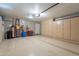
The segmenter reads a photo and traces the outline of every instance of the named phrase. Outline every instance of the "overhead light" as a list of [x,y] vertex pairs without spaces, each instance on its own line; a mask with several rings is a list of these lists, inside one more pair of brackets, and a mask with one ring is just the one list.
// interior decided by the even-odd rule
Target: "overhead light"
[[41,16],[45,14],[43,13],[40,14]]
[[33,17],[31,14],[28,18],[32,19]]
[[45,13],[42,13],[41,12],[40,17],[45,17],[49,14]]
[[35,14],[35,17],[39,17],[41,15],[39,14]]

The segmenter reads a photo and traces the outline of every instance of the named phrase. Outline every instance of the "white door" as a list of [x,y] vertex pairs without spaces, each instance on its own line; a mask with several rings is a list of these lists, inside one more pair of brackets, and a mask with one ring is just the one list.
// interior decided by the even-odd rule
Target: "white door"
[[35,25],[35,33],[36,35],[40,34],[40,25],[41,24],[37,23]]

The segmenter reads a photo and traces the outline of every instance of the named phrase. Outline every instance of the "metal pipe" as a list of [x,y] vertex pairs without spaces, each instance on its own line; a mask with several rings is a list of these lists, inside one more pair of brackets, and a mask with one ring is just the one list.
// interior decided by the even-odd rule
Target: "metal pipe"
[[79,17],[79,12],[75,12],[77,13],[74,13],[62,16],[54,19],[54,21],[59,20],[69,19],[72,18]]
[[43,13],[52,8],[59,4],[60,3],[55,3],[55,4],[46,9],[39,14],[38,15],[37,17],[39,17],[41,13]]
[[39,14],[43,13],[52,8],[59,4],[60,3],[55,3],[55,4],[46,9]]

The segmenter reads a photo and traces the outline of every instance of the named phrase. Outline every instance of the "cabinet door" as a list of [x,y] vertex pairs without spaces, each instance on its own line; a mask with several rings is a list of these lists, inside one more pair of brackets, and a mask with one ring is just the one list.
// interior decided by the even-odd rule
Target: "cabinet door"
[[79,17],[75,18],[72,18],[71,21],[71,40],[79,41]]
[[52,27],[53,25],[52,31],[53,37],[56,38],[57,38],[57,33],[58,35],[57,30],[57,26],[56,22],[53,22],[53,23]]
[[64,36],[63,33],[64,35],[63,30],[64,26],[63,25],[63,20],[59,20],[58,22],[57,20],[57,38],[63,39]]
[[64,39],[66,39],[70,40],[70,19],[65,19],[64,22]]

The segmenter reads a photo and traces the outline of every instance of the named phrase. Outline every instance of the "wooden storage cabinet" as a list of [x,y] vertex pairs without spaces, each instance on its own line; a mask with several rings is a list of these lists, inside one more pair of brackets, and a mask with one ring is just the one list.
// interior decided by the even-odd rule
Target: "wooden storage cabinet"
[[71,32],[70,27],[71,27],[70,24],[70,19],[65,19],[64,22],[64,39],[66,39],[70,40],[71,39],[70,36],[70,30]]
[[61,20],[57,21],[61,23],[56,23],[57,25],[57,38],[63,39],[64,34],[63,31],[64,27],[63,29],[63,20]]
[[71,40],[79,41],[79,17],[75,17],[77,18],[72,18],[71,21]]

